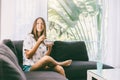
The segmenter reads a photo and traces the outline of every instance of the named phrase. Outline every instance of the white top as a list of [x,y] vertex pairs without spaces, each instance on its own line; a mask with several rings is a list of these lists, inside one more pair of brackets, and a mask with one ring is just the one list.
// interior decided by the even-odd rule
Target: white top
[[47,50],[46,46],[42,43],[40,45],[36,52],[33,56],[32,58],[28,59],[26,58],[25,54],[25,50],[29,50],[33,48],[33,47],[36,43],[36,40],[35,40],[33,35],[32,34],[28,34],[26,38],[24,39],[23,46],[23,65],[33,65],[35,63],[44,56]]

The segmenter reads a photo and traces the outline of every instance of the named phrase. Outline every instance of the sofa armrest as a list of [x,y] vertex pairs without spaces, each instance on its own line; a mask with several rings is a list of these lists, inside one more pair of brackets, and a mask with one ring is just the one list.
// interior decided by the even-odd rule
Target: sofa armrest
[[9,80],[26,80],[26,78],[22,70],[19,65],[16,57],[13,52],[12,52],[10,48],[9,48],[5,45],[4,44],[0,44],[0,69],[2,69],[2,71],[0,71],[0,79]]

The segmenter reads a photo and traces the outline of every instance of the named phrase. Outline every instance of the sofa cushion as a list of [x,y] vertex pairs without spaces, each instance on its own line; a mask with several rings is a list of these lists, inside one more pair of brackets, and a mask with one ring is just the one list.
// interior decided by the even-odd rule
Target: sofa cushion
[[17,41],[12,41],[15,47],[16,48],[18,61],[20,66],[22,67],[23,63],[23,40],[15,40]]
[[74,41],[70,42],[66,41],[68,42],[62,41],[55,41],[53,47],[51,54],[51,56],[55,59],[59,61],[63,61],[69,59],[71,59],[75,61],[80,61],[78,60],[84,61],[88,61],[88,57],[86,47],[84,42],[82,41]]
[[21,42],[20,40],[18,41],[12,41],[9,39],[4,39],[2,42],[6,45],[13,51],[16,56],[18,60],[18,62],[21,68],[22,68],[23,61],[22,48],[23,47],[22,44],[23,44],[21,39]]
[[0,77],[1,79],[0,80],[26,80],[26,78],[23,71],[22,70],[19,65],[16,57],[12,51],[6,46],[4,44],[0,43]]
[[[64,67],[65,73],[66,71],[66,76],[69,77],[70,80],[72,80],[76,78],[79,79],[83,78],[87,78],[87,70],[92,69],[96,69],[97,67],[96,66],[96,62],[94,61],[73,61],[71,65],[68,67]],[[104,69],[111,69],[114,68],[108,65],[105,65],[104,63],[103,68]]]
[[[69,80],[67,78],[60,74],[56,72],[52,71],[34,71],[30,72],[25,72],[25,74],[27,78],[27,80]],[[33,75],[35,76],[30,76]]]
[[2,42],[10,48],[17,57],[17,52],[15,47],[13,43],[10,39],[4,39]]

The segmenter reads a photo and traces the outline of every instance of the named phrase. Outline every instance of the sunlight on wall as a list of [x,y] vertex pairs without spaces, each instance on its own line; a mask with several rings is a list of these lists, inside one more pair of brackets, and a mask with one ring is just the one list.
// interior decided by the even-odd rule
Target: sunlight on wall
[[[13,33],[13,27],[11,26],[14,26],[13,17],[14,19],[14,9],[13,11],[14,7],[13,9],[14,5],[13,7],[14,1],[15,0],[2,0],[1,5],[2,3],[1,10],[1,39],[7,38],[11,38]],[[7,2],[7,3],[6,4],[6,2]],[[7,5],[7,6],[6,7],[6,5]]]
[[41,16],[42,17],[46,20],[44,21],[47,21],[47,0],[3,0],[2,3],[2,11],[1,16],[2,14],[1,21],[2,19],[1,28],[1,40],[8,38],[14,40],[20,40],[24,39],[25,35],[27,35],[31,30],[33,23],[33,22],[36,18]]

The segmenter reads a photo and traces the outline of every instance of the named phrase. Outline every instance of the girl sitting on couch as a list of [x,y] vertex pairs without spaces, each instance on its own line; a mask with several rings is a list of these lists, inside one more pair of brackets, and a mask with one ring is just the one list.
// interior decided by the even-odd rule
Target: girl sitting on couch
[[33,27],[31,33],[27,35],[28,36],[24,39],[23,46],[23,70],[26,71],[32,71],[40,69],[45,69],[45,70],[49,69],[53,69],[53,70],[58,72],[59,73],[65,76],[65,72],[62,66],[69,66],[71,64],[72,60],[67,60],[62,62],[58,62],[55,60],[50,56],[49,57],[53,44],[54,43],[48,44],[45,43],[46,35],[46,25],[44,19],[41,17],[40,17],[38,18],[34,21]]

